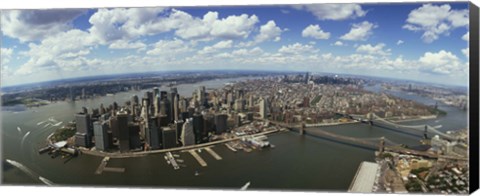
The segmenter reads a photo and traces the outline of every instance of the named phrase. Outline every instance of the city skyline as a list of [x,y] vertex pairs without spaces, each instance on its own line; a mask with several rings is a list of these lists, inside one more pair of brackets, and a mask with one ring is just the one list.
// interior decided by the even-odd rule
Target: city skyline
[[326,4],[282,6],[239,6],[207,7],[151,8],[77,9],[2,11],[2,44],[1,48],[2,86],[7,86],[52,80],[90,76],[155,71],[231,69],[236,70],[275,70],[321,72],[375,76],[456,85],[466,85],[468,80],[468,3],[444,3],[362,4]]

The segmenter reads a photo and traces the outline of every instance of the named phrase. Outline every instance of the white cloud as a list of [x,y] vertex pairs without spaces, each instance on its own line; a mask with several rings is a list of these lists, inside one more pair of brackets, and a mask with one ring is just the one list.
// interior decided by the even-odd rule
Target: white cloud
[[270,40],[279,41],[280,41],[281,37],[280,36],[282,32],[282,31],[276,24],[272,19],[265,24],[260,27],[260,32],[255,38],[255,42],[258,43]]
[[442,50],[436,53],[432,52],[426,52],[421,58],[420,56],[419,62],[422,63],[420,70],[421,71],[434,74],[450,74],[454,72],[461,72],[465,71],[468,67],[464,66],[460,61],[457,56],[456,56],[450,52]]
[[344,46],[345,44],[344,43],[340,41],[337,41],[331,45],[338,46]]
[[374,46],[370,44],[362,45],[358,46],[356,50],[358,52],[365,53],[373,55],[390,55],[391,50],[389,49],[384,50],[384,48],[386,45],[384,43],[380,43]]
[[101,43],[108,43],[116,40],[136,38],[142,35],[151,35],[168,31],[174,28],[179,22],[175,19],[156,17],[166,10],[163,8],[116,8],[114,9],[100,9],[90,17],[89,22],[92,26],[89,30],[91,34],[95,36]]
[[146,48],[146,45],[143,43],[139,41],[133,42],[129,42],[125,40],[119,40],[115,41],[111,44],[109,46],[110,49],[137,49],[142,50]]
[[318,20],[343,20],[353,18],[361,17],[365,16],[367,12],[363,10],[359,4],[313,4],[311,5],[299,5],[291,6],[297,9],[302,9],[306,10],[316,16]]
[[368,39],[373,33],[374,32],[372,32],[374,28],[377,28],[377,25],[375,25],[367,21],[363,21],[365,22],[354,24],[353,23],[351,30],[346,34],[340,37],[340,39],[344,40],[355,41],[364,41]]
[[318,48],[317,50],[313,45],[304,45],[297,42],[297,43],[292,44],[284,46],[283,46],[277,51],[284,54],[305,54],[309,53],[318,52]]
[[462,39],[468,42],[469,40],[469,32],[468,32],[462,36]]
[[182,54],[192,51],[192,50],[187,43],[179,39],[176,39],[172,40],[161,40],[154,44],[154,48],[146,52],[149,55],[153,55],[169,57],[175,57]]
[[7,65],[10,61],[13,53],[13,49],[11,48],[0,48],[0,60],[1,66],[3,66]]
[[450,5],[446,4],[439,6],[434,5],[430,4],[425,4],[421,7],[411,11],[408,16],[406,23],[403,28],[413,31],[422,31],[424,32],[422,36],[423,42],[430,43],[438,39],[440,35],[449,35],[450,31],[456,28],[461,27],[466,27],[469,21],[467,9],[459,10],[455,10],[451,9]]
[[224,49],[231,48],[233,44],[233,41],[231,40],[223,40],[225,41],[221,41],[211,46],[207,46],[203,48],[203,49],[198,52],[200,54],[211,54],[217,52],[219,50]]
[[469,48],[468,47],[466,48],[461,50],[464,55],[468,58],[469,58]]
[[12,38],[16,38],[23,42],[39,40],[49,36],[53,36],[61,32],[72,28],[71,22],[85,11],[76,9],[52,9],[50,10],[2,10],[0,15],[1,21],[1,30],[3,34]]
[[399,45],[403,44],[405,42],[402,40],[398,40],[396,44]]
[[305,28],[302,32],[302,37],[311,37],[317,39],[329,39],[330,35],[330,33],[328,32],[324,32],[319,25],[309,25],[309,26]]
[[21,65],[19,69],[15,71],[15,74],[26,75],[35,73],[41,70],[57,70],[61,71],[68,70],[83,69],[83,65],[88,61],[82,56],[89,54],[90,50],[89,46],[95,45],[94,38],[84,31],[74,29],[69,31],[60,33],[55,36],[48,37],[37,44],[31,43],[29,45],[29,50],[23,53],[30,59],[25,64]]

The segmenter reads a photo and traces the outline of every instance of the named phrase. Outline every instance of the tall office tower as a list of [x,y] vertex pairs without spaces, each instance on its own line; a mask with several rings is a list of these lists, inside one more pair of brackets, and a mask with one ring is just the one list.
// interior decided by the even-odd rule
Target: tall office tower
[[169,103],[168,99],[163,99],[160,103],[160,115],[166,115],[168,120],[168,123],[170,123],[172,118],[170,111],[170,101]]
[[255,107],[254,106],[254,98],[252,94],[250,94],[249,99],[249,108]]
[[235,110],[238,112],[240,112],[244,110],[244,100],[242,99],[237,99],[235,102]]
[[252,112],[248,112],[246,115],[246,120],[250,121],[251,123],[253,121],[254,117],[254,113]]
[[305,78],[305,84],[308,84],[310,77],[309,76],[309,72],[306,72],[305,76],[304,80]]
[[215,120],[215,115],[211,114],[212,113],[208,113],[204,115],[203,116],[204,121],[203,126],[204,124],[203,133],[203,137],[204,137],[208,136],[208,132],[209,133],[215,132],[215,123],[214,118]]
[[129,123],[128,125],[129,143],[129,148],[132,149],[137,149],[141,148],[141,142],[139,132],[140,134],[140,128],[139,124],[133,123]]
[[162,143],[163,149],[167,149],[176,147],[177,145],[177,139],[176,130],[170,127],[162,127]]
[[179,142],[181,138],[180,137],[181,135],[184,122],[183,120],[177,120],[179,121],[175,121],[174,123],[177,136],[177,140],[176,138],[177,143]]
[[173,123],[175,119],[175,99],[178,98],[178,95],[176,91],[177,90],[171,89],[168,95],[169,108],[169,112],[170,122]]
[[106,113],[106,111],[104,107],[103,102],[100,106],[100,111],[99,109],[100,115],[102,115]]
[[93,134],[93,129],[90,117],[87,113],[78,113],[75,115],[76,123],[76,133],[75,137],[80,141],[76,141],[76,144],[80,146],[86,147],[90,147],[91,145],[91,141]]
[[148,105],[149,103],[148,107],[149,106],[153,104],[153,93],[151,91],[147,91],[146,93],[145,91],[144,98],[147,98],[149,100]]
[[231,92],[230,91],[227,95],[227,103],[229,106],[233,104],[235,100],[234,97],[233,93]]
[[160,148],[160,144],[159,137],[160,139],[159,132],[159,128],[156,121],[157,119],[156,117],[152,117],[147,121],[149,125],[147,129],[146,127],[145,134],[145,141],[147,142],[151,149],[158,149]]
[[82,88],[82,99],[86,99],[85,88]]
[[169,122],[168,116],[166,115],[162,115],[161,113],[159,117],[158,115],[158,126],[161,127],[168,126]]
[[197,99],[199,100],[197,100],[201,106],[205,106],[207,103],[206,95],[206,91],[205,86],[200,86],[197,90]]
[[160,95],[161,100],[167,99],[168,94],[167,91],[162,91],[161,90]]
[[220,134],[226,132],[227,130],[227,123],[228,115],[226,114],[216,114],[215,116],[215,120],[216,134]]
[[187,101],[186,99],[182,97],[183,98],[180,98],[178,105],[178,106],[180,110],[180,112],[187,112],[187,106],[188,108]]
[[234,126],[236,127],[240,127],[242,125],[241,116],[237,114],[234,116]]
[[118,111],[119,110],[119,106],[118,106],[117,102],[113,102],[113,110]]
[[142,100],[142,104],[141,113],[140,115],[144,121],[148,120],[150,116],[149,114],[148,107],[148,99],[144,98]]
[[191,117],[189,112],[187,111],[185,112],[181,112],[180,115],[180,120],[184,121],[184,123],[186,119]]
[[128,114],[124,112],[118,112],[117,115],[117,122],[118,132],[119,148],[121,152],[125,152],[129,150],[130,148],[130,141],[129,136],[130,136],[129,132],[128,121]]
[[73,90],[71,86],[69,88],[69,97],[71,101],[75,101],[75,98]]
[[94,131],[95,145],[96,149],[99,150],[104,151],[108,149],[109,148],[108,125],[106,122],[102,121],[95,121],[93,124]]
[[112,116],[109,120],[110,124],[110,128],[112,133],[112,137],[117,139],[118,141],[119,136],[119,132],[117,116]]
[[193,130],[193,119],[191,118],[188,119],[187,118],[184,124],[183,124],[181,137],[181,141],[183,145],[183,146],[187,146],[194,145],[195,143],[195,136]]
[[195,143],[198,144],[202,142],[203,130],[204,126],[203,125],[203,115],[201,114],[195,113],[193,116],[193,130],[195,137]]
[[160,91],[158,87],[154,87],[153,90],[153,97],[160,97]]
[[180,114],[179,107],[179,97],[177,96],[175,96],[173,104],[173,118],[174,122],[177,121],[178,121],[179,117],[179,112]]
[[262,97],[261,99],[260,97],[259,104],[259,112],[262,119],[266,119],[268,117],[267,108],[267,100]]
[[138,105],[139,103],[139,97],[137,95],[133,95],[131,99],[132,104],[134,105]]
[[153,99],[154,113],[151,115],[155,116],[158,116],[160,112],[160,106],[161,108],[160,104],[161,100],[160,102],[160,95],[156,96],[155,95]]

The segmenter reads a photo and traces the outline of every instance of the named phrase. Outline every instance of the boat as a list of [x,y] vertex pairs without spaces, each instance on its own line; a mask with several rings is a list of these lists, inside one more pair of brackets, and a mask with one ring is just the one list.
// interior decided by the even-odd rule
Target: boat
[[18,133],[19,132],[21,132],[22,131],[20,127],[17,126]]
[[196,170],[194,175],[196,176],[199,176],[199,172],[197,171]]
[[248,182],[243,186],[239,189],[241,190],[247,190],[248,186],[249,188],[250,182],[251,181]]

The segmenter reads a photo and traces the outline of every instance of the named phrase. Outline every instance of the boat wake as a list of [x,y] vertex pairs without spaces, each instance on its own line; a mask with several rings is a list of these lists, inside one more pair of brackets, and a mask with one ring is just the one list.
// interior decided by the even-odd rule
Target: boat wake
[[16,167],[31,177],[31,178],[36,179],[34,172],[32,171],[28,168],[22,164],[16,161],[8,159],[6,159],[6,163],[7,162],[12,165]]
[[30,131],[26,133],[22,138],[21,142],[21,146],[23,146],[24,142],[27,137],[31,132]]
[[44,183],[49,186],[55,186],[55,184],[51,181],[41,176],[38,178],[38,179]]

